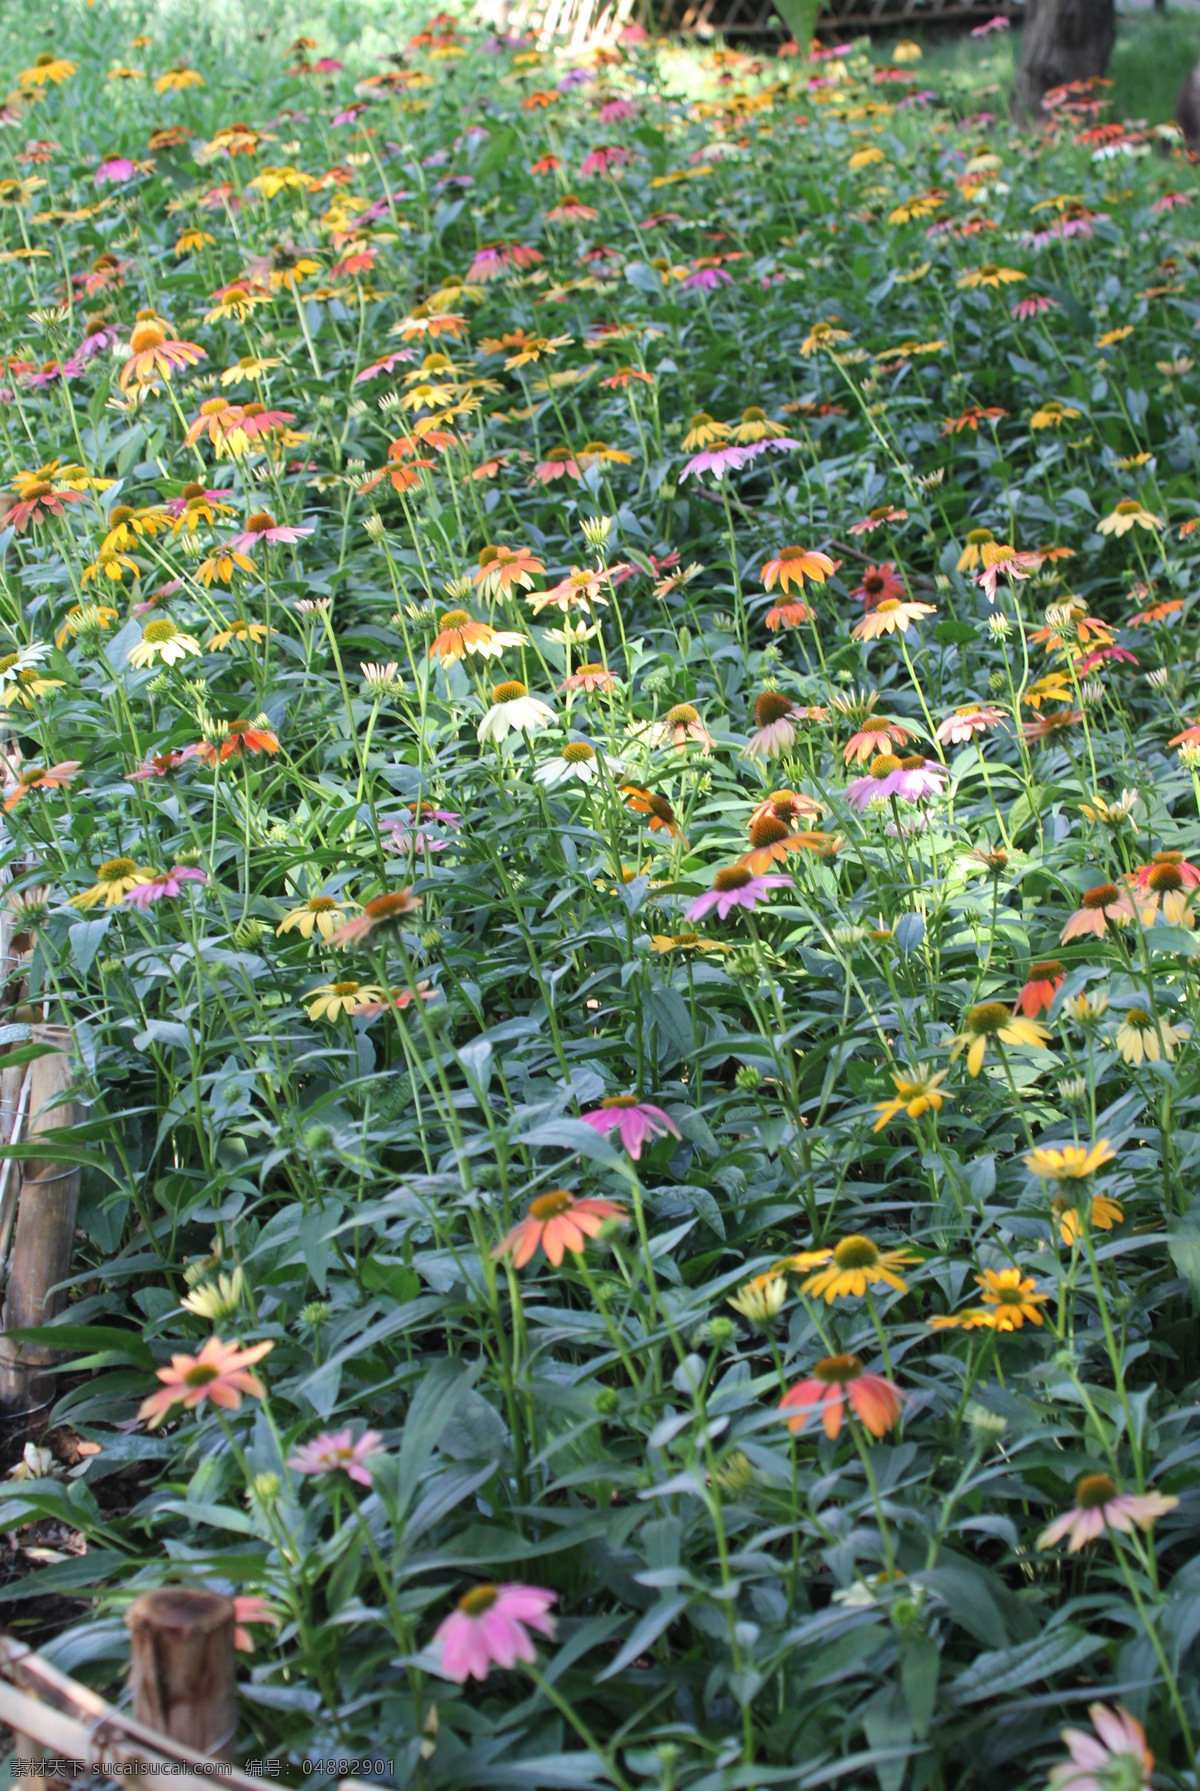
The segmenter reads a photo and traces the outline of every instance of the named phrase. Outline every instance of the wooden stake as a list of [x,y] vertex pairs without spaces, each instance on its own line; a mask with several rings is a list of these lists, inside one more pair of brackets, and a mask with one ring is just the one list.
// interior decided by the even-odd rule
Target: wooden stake
[[129,1608],[125,1619],[131,1633],[131,1684],[135,1719],[193,1749],[229,1762],[236,1759],[233,1746],[237,1723],[233,1604],[229,1597],[202,1589],[168,1587],[141,1594]]
[[[18,1206],[14,1247],[3,1311],[3,1331],[44,1325],[63,1308],[66,1292],[51,1292],[69,1276],[80,1187],[80,1169],[33,1159],[25,1164]],[[82,1108],[62,1098],[74,1079],[70,1028],[44,1023],[32,1026],[32,1042],[53,1047],[32,1063],[29,1102],[31,1143],[39,1133],[80,1123]],[[0,1338],[0,1412],[10,1416],[39,1409],[53,1396],[53,1376],[46,1371],[59,1355],[47,1346]]]

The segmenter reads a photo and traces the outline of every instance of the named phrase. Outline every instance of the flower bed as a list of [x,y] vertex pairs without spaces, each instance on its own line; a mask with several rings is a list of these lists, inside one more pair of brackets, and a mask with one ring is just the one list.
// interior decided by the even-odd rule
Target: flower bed
[[774,58],[665,54],[638,33],[572,60],[438,16],[395,46],[255,39],[233,63],[203,39],[178,63],[166,27],[130,40],[115,10],[12,69],[0,262],[6,316],[3,739],[10,975],[0,1063],[19,1086],[32,1026],[70,1028],[75,1118],[9,1153],[82,1173],[72,1276],[52,1321],[23,1340],[59,1349],[55,1402],[16,1436],[3,1496],[6,1624],[107,1693],[122,1681],[131,1599],[167,1583],[234,1595],[242,1654],[239,1750],[295,1780],[340,1758],[404,1787],[925,1787],[1010,1781],[1110,1787],[1194,1780],[1196,1527],[1195,892],[1200,882],[1200,723],[1197,719],[1194,175],[1172,135],[1108,119],[1102,85],[1056,92],[1037,139],[924,84],[917,45]]

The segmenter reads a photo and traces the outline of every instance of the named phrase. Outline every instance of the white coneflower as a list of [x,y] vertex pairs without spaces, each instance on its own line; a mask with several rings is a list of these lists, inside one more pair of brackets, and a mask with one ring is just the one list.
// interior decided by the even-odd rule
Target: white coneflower
[[623,774],[625,767],[620,761],[600,753],[591,745],[582,741],[570,741],[560,754],[540,765],[534,774],[535,780],[547,788],[554,788],[563,783],[574,780],[589,783],[597,779],[603,766],[614,778]]
[[491,741],[500,742],[511,732],[523,731],[531,734],[545,728],[555,719],[553,709],[541,699],[530,695],[525,684],[518,680],[508,680],[493,686],[492,703],[477,728],[477,738],[481,744]]
[[378,700],[403,688],[403,682],[399,675],[399,668],[397,662],[389,662],[385,664],[360,662],[360,670],[366,691],[373,699]]
[[1146,681],[1151,688],[1157,690],[1165,689],[1169,680],[1169,668],[1164,666],[1155,669],[1145,674]]
[[241,1307],[244,1294],[244,1282],[241,1267],[237,1265],[231,1275],[220,1274],[216,1281],[199,1285],[183,1298],[182,1305],[193,1313],[214,1323],[232,1317]]
[[580,529],[586,544],[591,550],[599,554],[607,542],[613,526],[613,519],[606,516],[581,518]]

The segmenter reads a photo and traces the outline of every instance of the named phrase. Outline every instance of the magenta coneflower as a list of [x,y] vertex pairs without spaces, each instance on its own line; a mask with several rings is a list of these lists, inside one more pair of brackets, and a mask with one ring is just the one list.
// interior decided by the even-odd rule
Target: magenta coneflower
[[207,874],[202,869],[176,865],[129,890],[124,897],[125,902],[144,911],[162,899],[179,897],[187,883],[207,883]]
[[553,1640],[556,1622],[549,1612],[558,1595],[542,1588],[512,1583],[477,1585],[461,1598],[455,1611],[445,1618],[435,1633],[434,1644],[441,1646],[440,1674],[461,1684],[471,1677],[485,1681],[492,1663],[509,1669],[519,1661],[530,1663],[537,1657],[529,1630]]
[[943,794],[945,769],[919,754],[902,759],[886,753],[876,756],[869,773],[848,785],[844,793],[847,804],[864,814],[872,803],[896,796],[906,801],[918,801],[926,796]]
[[373,1485],[373,1475],[367,1463],[383,1452],[381,1434],[369,1428],[355,1441],[348,1426],[337,1432],[323,1432],[308,1442],[297,1447],[287,1464],[294,1472],[311,1476],[317,1476],[344,1471],[350,1479],[367,1488]]
[[656,1105],[641,1100],[635,1095],[622,1095],[604,1098],[599,1109],[581,1115],[582,1121],[603,1136],[614,1129],[619,1131],[623,1146],[634,1161],[639,1160],[644,1145],[655,1138],[669,1134],[678,1138],[680,1133],[675,1123],[666,1112]]
[[741,866],[731,866],[718,871],[715,876],[713,887],[694,900],[687,908],[685,918],[689,921],[698,920],[715,908],[719,919],[724,919],[733,907],[742,907],[752,912],[773,888],[792,887],[792,880],[787,876],[775,873],[757,876]]

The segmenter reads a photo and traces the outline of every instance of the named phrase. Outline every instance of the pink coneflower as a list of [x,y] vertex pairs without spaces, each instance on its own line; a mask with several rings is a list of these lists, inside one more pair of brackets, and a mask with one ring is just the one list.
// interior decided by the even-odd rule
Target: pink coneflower
[[998,579],[1001,572],[1005,573],[1011,582],[1026,581],[1041,567],[1043,556],[1037,552],[1016,550],[1007,543],[987,544],[983,552],[984,569],[971,580],[984,590],[990,603],[995,601]]
[[773,888],[793,888],[792,879],[781,874],[754,875],[745,867],[733,866],[719,870],[714,877],[713,887],[690,903],[684,915],[688,922],[698,920],[715,908],[719,919],[724,919],[735,906],[752,912]]
[[492,1664],[511,1669],[518,1661],[533,1663],[537,1654],[529,1633],[530,1629],[552,1640],[555,1635],[555,1621],[549,1612],[558,1595],[541,1588],[509,1583],[499,1585],[485,1584],[474,1587],[459,1602],[457,1608],[439,1625],[433,1640],[441,1649],[440,1671],[443,1677],[462,1684],[470,1677],[485,1681]]
[[1083,1475],[1076,1488],[1074,1506],[1049,1525],[1038,1539],[1038,1548],[1049,1548],[1069,1535],[1068,1553],[1079,1553],[1088,1542],[1097,1539],[1107,1528],[1129,1535],[1136,1526],[1146,1531],[1158,1518],[1176,1507],[1179,1501],[1176,1497],[1152,1492],[1143,1494],[1121,1494],[1111,1476],[1104,1473]]
[[919,755],[901,759],[885,752],[876,757],[869,773],[848,785],[844,793],[847,804],[864,814],[873,802],[885,800],[894,796],[906,801],[918,801],[929,795],[942,795],[946,773],[944,767]]
[[983,38],[992,33],[1010,29],[1011,21],[1005,15],[998,15],[972,29],[970,35],[974,38]]
[[245,553],[260,542],[292,544],[313,533],[313,528],[290,525],[278,525],[271,513],[263,511],[252,514],[247,520],[245,529],[227,544],[229,551]]
[[232,1600],[235,1626],[234,1633],[234,1647],[241,1652],[252,1652],[256,1646],[248,1626],[255,1624],[270,1624],[278,1627],[281,1620],[279,1615],[263,1597],[253,1594],[236,1595]]
[[1048,1778],[1053,1791],[1150,1791],[1155,1757],[1147,1746],[1142,1725],[1120,1704],[1112,1708],[1096,1702],[1088,1710],[1095,1734],[1069,1727],[1060,1733],[1071,1759],[1052,1768]]
[[135,178],[139,171],[138,165],[127,157],[113,157],[101,162],[97,168],[94,177],[94,184],[98,187],[108,184],[120,184]]
[[414,360],[416,355],[413,349],[400,349],[385,356],[363,369],[356,375],[353,383],[358,384],[382,374],[390,374],[396,365]]
[[887,504],[871,508],[867,516],[850,525],[848,532],[855,536],[868,536],[878,528],[894,523],[907,520],[908,516],[907,510]]
[[606,172],[611,168],[620,166],[634,159],[630,150],[618,145],[597,147],[586,156],[581,166],[581,176],[585,177]]
[[683,290],[694,290],[711,291],[723,285],[732,284],[732,276],[723,269],[710,264],[695,267],[681,283]]
[[644,1144],[655,1138],[669,1134],[678,1138],[680,1133],[674,1121],[658,1106],[641,1100],[635,1095],[621,1095],[604,1098],[599,1109],[581,1115],[582,1121],[603,1136],[614,1130],[619,1131],[623,1146],[634,1161],[639,1161]]
[[71,364],[79,371],[95,356],[107,352],[121,339],[122,331],[118,326],[104,324],[98,321],[87,326],[84,336],[71,357]]
[[961,706],[940,723],[936,731],[936,737],[940,744],[960,745],[969,742],[976,733],[984,733],[989,729],[1004,724],[1004,712],[994,706],[969,704]]
[[163,899],[180,897],[187,883],[207,883],[207,873],[199,868],[176,865],[129,890],[124,897],[126,903],[145,911],[154,904]]
[[885,601],[900,599],[906,594],[903,581],[897,577],[894,562],[885,562],[878,565],[869,564],[864,570],[859,584],[850,596],[861,599],[865,612]]
[[781,693],[776,691],[764,691],[757,697],[754,707],[755,731],[750,734],[742,753],[747,757],[763,756],[769,759],[778,758],[794,745],[796,736],[794,724],[795,705]]
[[726,443],[702,450],[690,458],[680,473],[679,483],[689,477],[711,472],[716,482],[721,482],[726,472],[744,467],[754,456],[754,446],[731,444]]
[[57,361],[47,361],[37,370],[21,376],[18,382],[24,389],[37,390],[59,382],[73,374],[75,370],[70,363],[61,364]]
[[167,500],[163,507],[167,514],[174,520],[183,516],[190,506],[198,506],[212,508],[218,506],[223,507],[234,494],[230,489],[209,489],[198,482],[189,486],[179,495]]
[[1029,321],[1036,316],[1049,310],[1058,308],[1058,301],[1046,295],[1033,295],[1019,299],[1011,308],[1011,315],[1018,321]]
[[1136,666],[1140,663],[1137,657],[1118,643],[1112,642],[1105,646],[1093,649],[1088,653],[1076,659],[1075,665],[1076,674],[1082,677],[1106,662],[1131,664]]
[[802,445],[798,440],[787,435],[772,435],[745,445],[746,461],[752,461],[765,452],[784,452],[798,448]]
[[636,115],[636,108],[631,101],[621,98],[607,100],[601,107],[599,117],[601,123],[623,122],[633,119]]
[[165,752],[153,755],[136,770],[126,774],[126,781],[144,781],[173,774],[184,764],[198,756],[198,746],[193,745],[180,749],[172,749]]
[[880,1438],[898,1422],[903,1406],[903,1395],[888,1379],[866,1372],[860,1358],[850,1353],[825,1358],[815,1363],[812,1376],[789,1389],[780,1402],[779,1410],[786,1415],[789,1429],[795,1434],[801,1432],[815,1413],[819,1413],[827,1436],[832,1440],[840,1434],[846,1402],[872,1436]]
[[1191,195],[1180,191],[1167,191],[1153,202],[1150,209],[1152,213],[1157,214],[1169,212],[1177,207],[1190,205],[1192,201]]
[[617,682],[613,674],[601,665],[588,663],[578,667],[558,688],[559,692],[566,691],[573,691],[581,689],[590,694],[597,690],[607,694],[613,690]]
[[1134,907],[1127,892],[1110,883],[1105,883],[1088,890],[1082,895],[1080,908],[1071,915],[1062,930],[1060,937],[1062,943],[1067,943],[1076,938],[1090,936],[1101,938],[1106,937],[1108,920],[1128,923],[1136,919]]
[[369,1488],[373,1485],[373,1475],[366,1463],[383,1452],[382,1435],[369,1428],[355,1441],[348,1426],[337,1432],[323,1432],[308,1442],[297,1447],[286,1465],[293,1471],[305,1475],[318,1476],[342,1471],[359,1485]]

